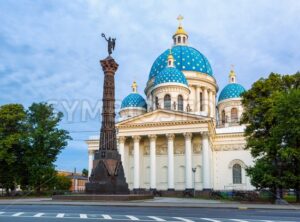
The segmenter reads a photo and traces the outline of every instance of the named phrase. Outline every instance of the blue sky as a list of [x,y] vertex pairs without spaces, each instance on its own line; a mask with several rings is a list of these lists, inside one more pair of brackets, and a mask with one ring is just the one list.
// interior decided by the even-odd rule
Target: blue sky
[[116,77],[116,90],[117,108],[120,102],[131,90],[130,85],[134,79],[139,83],[139,92],[143,92],[151,66],[157,56],[172,45],[171,38],[177,27],[176,17],[181,14],[185,17],[183,24],[190,37],[190,45],[202,52],[209,60],[220,89],[226,85],[230,66],[234,63],[239,82],[248,89],[259,77],[265,77],[271,72],[286,74],[293,74],[300,69],[300,0],[209,0],[205,1],[201,0],[138,1],[80,0],[65,1],[59,0],[7,0],[0,3],[0,105],[10,103],[22,103],[27,107],[33,102],[47,101],[55,103],[57,109],[66,113],[61,126],[70,131],[73,139],[59,157],[56,164],[58,169],[71,170],[75,167],[79,170],[87,167],[87,147],[84,141],[91,135],[97,135],[100,127],[100,112],[85,116],[88,106],[94,111],[99,110],[102,93],[103,75],[98,60],[106,57],[106,45],[99,35],[103,32],[118,39],[116,49],[113,55],[120,65]]

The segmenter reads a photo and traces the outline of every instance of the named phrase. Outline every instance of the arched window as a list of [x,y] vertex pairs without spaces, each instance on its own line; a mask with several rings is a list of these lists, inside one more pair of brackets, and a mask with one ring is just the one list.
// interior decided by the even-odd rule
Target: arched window
[[170,95],[166,94],[168,95],[165,95],[164,100],[164,108],[170,110],[171,108],[171,99]]
[[181,38],[182,37],[178,36],[178,43],[181,43]]
[[223,110],[221,114],[221,118],[222,124],[225,124],[226,120],[225,114],[225,110]]
[[203,111],[203,95],[201,91],[200,94],[200,111]]
[[235,122],[234,123],[238,122],[238,113],[237,108],[232,108],[231,111],[231,122]]
[[183,111],[183,99],[182,95],[178,95],[178,109],[179,111]]
[[242,182],[242,169],[240,164],[234,164],[232,168],[233,182],[233,184],[241,184]]
[[183,37],[183,43],[187,42],[186,41],[186,37]]

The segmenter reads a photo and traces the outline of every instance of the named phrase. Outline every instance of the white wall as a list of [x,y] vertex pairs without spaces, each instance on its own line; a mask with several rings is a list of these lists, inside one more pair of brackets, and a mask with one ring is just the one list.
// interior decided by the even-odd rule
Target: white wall
[[250,179],[246,175],[245,168],[242,167],[242,184],[233,184],[232,173],[232,168],[230,168],[231,161],[233,161],[237,160],[238,163],[240,161],[246,165],[244,166],[251,166],[253,163],[253,159],[251,156],[250,152],[245,150],[235,150],[233,151],[215,151],[214,156],[214,166],[215,164],[214,171],[214,189],[218,190],[231,189],[243,189],[247,190],[254,189],[254,188],[250,183]]

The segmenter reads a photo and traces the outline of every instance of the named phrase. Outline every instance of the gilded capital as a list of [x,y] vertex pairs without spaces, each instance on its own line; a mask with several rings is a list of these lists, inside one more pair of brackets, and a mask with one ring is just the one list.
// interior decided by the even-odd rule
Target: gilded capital
[[148,135],[148,136],[150,140],[151,141],[155,141],[157,139],[157,135]]
[[183,134],[186,140],[187,139],[191,139],[192,137],[192,133],[191,132],[187,132]]
[[126,137],[125,136],[121,136],[119,137],[118,138],[118,142],[121,143],[125,143]]
[[131,137],[133,138],[134,142],[139,142],[141,138],[141,136],[136,135]]
[[174,140],[175,136],[175,134],[166,134],[168,140]]
[[209,136],[209,132],[201,132],[202,138],[207,138]]

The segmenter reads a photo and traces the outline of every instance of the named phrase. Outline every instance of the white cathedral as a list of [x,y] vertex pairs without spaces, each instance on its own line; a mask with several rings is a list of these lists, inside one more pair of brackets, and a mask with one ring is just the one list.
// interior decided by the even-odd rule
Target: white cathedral
[[[235,71],[231,70],[229,74],[229,82],[222,90],[217,98],[218,86],[209,62],[203,54],[189,45],[189,37],[180,23],[178,28],[173,37],[173,47],[164,51],[154,62],[150,71],[148,82],[144,91],[146,99],[137,92],[137,85],[134,81],[132,88],[132,92],[123,100],[119,114],[120,118],[116,125],[118,142],[118,149],[121,156],[127,182],[131,190],[149,189],[177,191],[190,190],[230,190],[234,189],[247,190],[253,189],[249,179],[246,174],[245,168],[253,164],[253,159],[249,151],[244,149],[246,143],[244,135],[245,126],[239,124],[243,109],[240,95],[245,91],[244,87],[237,83]],[[99,150],[99,137],[91,137],[87,140],[89,157],[89,173],[91,172],[95,151]]]

